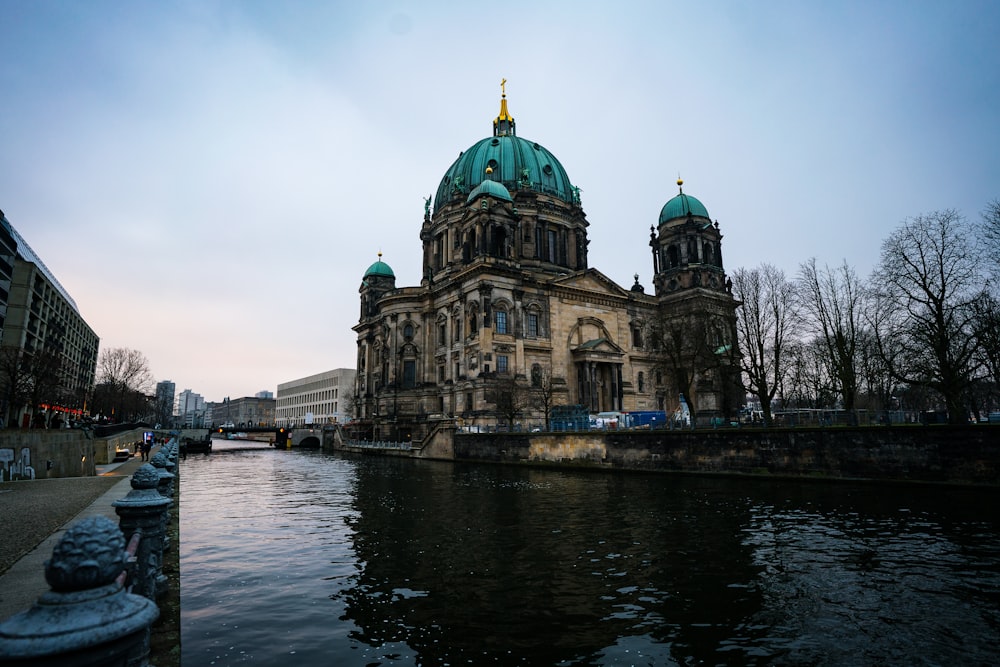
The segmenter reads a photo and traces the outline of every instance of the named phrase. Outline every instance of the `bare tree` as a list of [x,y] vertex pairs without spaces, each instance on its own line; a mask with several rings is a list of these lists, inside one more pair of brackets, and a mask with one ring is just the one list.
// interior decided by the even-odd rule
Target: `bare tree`
[[771,403],[787,372],[785,356],[786,347],[791,343],[794,323],[793,300],[794,293],[792,284],[786,279],[784,272],[766,263],[757,268],[749,270],[740,267],[733,275],[733,295],[741,304],[737,311],[737,334],[746,389],[757,397],[760,403],[765,424],[771,425],[773,421]]
[[[28,374],[30,382],[29,401],[33,411],[37,411],[45,404],[49,405],[60,404],[65,395],[65,384],[64,361],[62,353],[48,348],[43,348],[30,355],[28,361]],[[44,418],[41,412],[36,412],[40,418]],[[37,425],[44,426],[44,421],[40,421]]]
[[940,395],[944,402],[950,423],[965,423],[969,417],[964,395],[974,380],[973,360],[977,347],[974,304],[982,297],[983,280],[980,270],[980,255],[976,240],[962,216],[950,209],[908,219],[883,242],[880,264],[876,269],[873,288],[880,292],[876,307],[868,311],[873,322],[880,353],[893,378],[912,386],[929,389]]
[[744,394],[739,377],[740,371],[739,352],[731,319],[722,314],[700,311],[675,315],[660,310],[656,315],[644,323],[643,340],[648,342],[653,362],[652,371],[667,379],[666,393],[670,395],[669,404],[677,405],[682,394],[694,416],[708,409],[700,403],[707,389],[711,388],[717,399],[714,409],[724,416],[734,415],[743,404]]
[[158,393],[155,398],[154,411],[154,421],[164,427],[171,425],[173,418],[173,401],[171,396],[166,395],[162,395]]
[[[0,350],[0,391],[2,391],[3,410],[2,414],[4,426],[17,426],[16,420],[19,412],[28,403],[31,387],[28,356],[20,347],[12,346],[2,346]],[[11,422],[12,413],[15,421]]]
[[[870,328],[866,328],[859,343],[859,368],[861,400],[861,407],[871,410],[889,410],[903,407],[894,403],[898,382],[889,371],[889,366],[879,349],[874,331]],[[877,309],[876,300],[870,300],[868,314],[875,313]]]
[[698,376],[717,365],[713,348],[709,341],[710,335],[707,319],[703,316],[691,314],[671,316],[660,311],[654,318],[646,322],[644,337],[652,348],[655,360],[653,370],[661,372],[667,379],[669,384],[668,391],[676,401],[683,394],[692,414],[698,411],[696,385]]
[[976,403],[977,412],[982,416],[980,409],[992,409],[997,407],[1000,396],[1000,300],[988,294],[977,300],[974,307],[975,315],[974,330],[977,342],[976,364],[982,371],[977,394],[979,399]]
[[992,269],[995,280],[1000,280],[1000,199],[995,199],[989,203],[981,214],[981,220],[979,231],[988,255],[992,260]]
[[512,374],[503,374],[497,373],[487,380],[485,390],[485,400],[489,403],[493,404],[498,421],[504,421],[508,424],[508,428],[512,430],[517,419],[531,407],[536,397],[530,386]]
[[843,409],[851,414],[854,409],[859,388],[859,342],[864,328],[865,290],[853,269],[845,262],[838,268],[817,269],[815,257],[801,265],[797,285],[798,301],[808,318],[807,323],[820,346],[824,359],[841,400]]
[[95,404],[102,398],[100,408],[107,417],[113,414],[119,419],[123,420],[142,415],[144,409],[149,409],[148,405],[144,406],[141,397],[146,397],[153,392],[154,381],[145,356],[139,351],[122,347],[108,349],[101,352],[98,359],[97,387],[95,391]]
[[551,414],[555,398],[555,385],[550,372],[544,371],[539,367],[533,367],[531,377],[531,388],[534,394],[535,401],[535,406],[541,410],[544,416],[545,422],[545,431],[550,430],[551,424]]
[[823,345],[817,338],[806,341],[791,341],[786,347],[785,355],[787,372],[778,392],[784,406],[790,408],[828,408],[833,407],[835,396]]

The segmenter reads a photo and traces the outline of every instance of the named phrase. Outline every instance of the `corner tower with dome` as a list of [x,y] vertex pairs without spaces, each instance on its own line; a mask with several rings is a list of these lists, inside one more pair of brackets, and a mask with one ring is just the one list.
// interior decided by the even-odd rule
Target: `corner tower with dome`
[[518,418],[524,428],[546,426],[546,406],[577,405],[592,413],[649,410],[677,411],[684,403],[700,421],[735,414],[739,392],[731,383],[738,378],[733,333],[735,306],[722,265],[721,232],[698,200],[682,192],[665,204],[651,233],[653,294],[647,294],[638,280],[627,290],[588,264],[587,220],[578,192],[560,161],[542,144],[517,136],[504,91],[491,135],[474,143],[447,168],[432,199],[426,198],[420,231],[424,271],[419,286],[397,287],[392,269],[380,257],[363,275],[358,336],[356,418],[371,425],[377,436],[420,439],[437,419],[457,419],[464,425],[492,426],[500,419],[496,387],[515,392],[524,404]]

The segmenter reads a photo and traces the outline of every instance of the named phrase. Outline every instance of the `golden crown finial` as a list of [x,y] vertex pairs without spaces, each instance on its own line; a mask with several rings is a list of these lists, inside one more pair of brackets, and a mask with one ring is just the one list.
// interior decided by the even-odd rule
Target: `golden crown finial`
[[682,187],[683,183],[683,181],[679,176],[676,182],[679,188],[679,192],[683,193]]

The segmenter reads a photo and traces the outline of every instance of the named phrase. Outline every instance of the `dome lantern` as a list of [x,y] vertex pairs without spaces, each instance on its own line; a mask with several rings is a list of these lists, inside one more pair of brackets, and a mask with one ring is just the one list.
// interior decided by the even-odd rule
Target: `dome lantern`
[[500,136],[515,135],[515,121],[508,111],[505,90],[506,79],[504,77],[501,81],[502,94],[500,112],[498,116],[493,122],[494,129],[493,136]]
[[[435,214],[453,201],[468,202],[468,195],[486,181],[491,181],[503,186],[511,197],[517,191],[529,190],[555,197],[572,206],[580,206],[579,191],[571,183],[565,170],[557,158],[542,145],[516,136],[513,116],[509,113],[504,91],[501,101],[500,113],[493,122],[493,135],[480,140],[461,153],[444,175],[433,200]],[[505,86],[505,78],[500,85]]]

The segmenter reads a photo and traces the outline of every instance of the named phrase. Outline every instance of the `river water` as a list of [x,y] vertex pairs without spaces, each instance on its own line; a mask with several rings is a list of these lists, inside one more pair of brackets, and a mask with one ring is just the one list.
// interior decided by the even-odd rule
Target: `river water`
[[181,462],[180,525],[183,665],[617,665],[1000,665],[1000,494],[992,491],[840,483],[776,481],[509,467],[347,456],[307,450],[239,449],[237,443],[217,442],[213,455],[193,455]]

